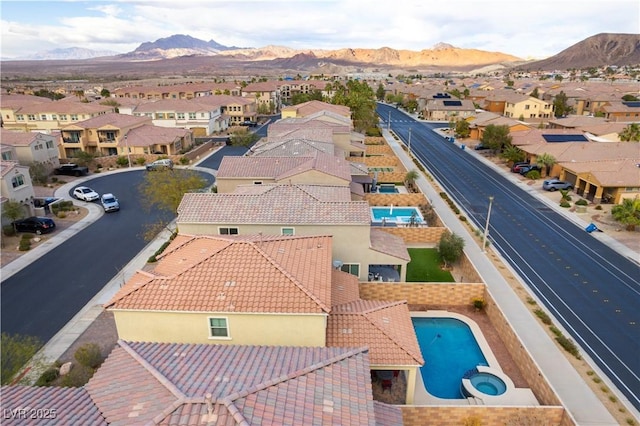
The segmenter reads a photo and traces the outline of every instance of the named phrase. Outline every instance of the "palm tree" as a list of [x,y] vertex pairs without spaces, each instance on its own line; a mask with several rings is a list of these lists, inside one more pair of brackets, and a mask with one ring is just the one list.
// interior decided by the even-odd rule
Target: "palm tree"
[[611,212],[614,219],[622,224],[626,225],[626,229],[631,231],[635,230],[635,226],[640,225],[640,198],[636,198],[632,199],[628,198],[623,200],[622,204],[618,204],[612,208]]
[[411,169],[413,170],[408,171],[405,176],[405,182],[406,186],[412,190],[413,190],[415,183],[415,182],[419,177],[420,176],[418,171],[414,169]]
[[556,158],[552,155],[548,153],[541,153],[537,158],[537,163],[542,165],[545,166],[545,175],[547,175],[548,176],[552,167],[556,162]]

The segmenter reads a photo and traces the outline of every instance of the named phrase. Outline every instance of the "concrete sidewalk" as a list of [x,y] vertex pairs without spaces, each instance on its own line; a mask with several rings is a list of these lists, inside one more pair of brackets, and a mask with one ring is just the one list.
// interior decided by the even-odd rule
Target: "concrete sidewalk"
[[[439,195],[422,174],[416,183],[430,201],[436,211],[447,227],[465,240],[465,253],[478,271],[492,296],[519,337],[526,349],[537,364],[539,369],[578,425],[618,425],[618,423],[592,391],[550,338],[501,274],[478,245],[474,237],[469,231],[468,227],[459,221],[457,216]],[[407,170],[416,169],[415,163],[397,140],[395,140],[387,130],[383,130],[383,135],[395,153]]]

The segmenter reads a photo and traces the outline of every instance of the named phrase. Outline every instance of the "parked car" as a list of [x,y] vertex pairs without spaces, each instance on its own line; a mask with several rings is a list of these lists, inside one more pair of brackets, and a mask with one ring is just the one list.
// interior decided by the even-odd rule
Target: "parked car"
[[517,162],[512,165],[511,170],[512,173],[519,173],[521,167],[525,166],[529,166],[531,164],[528,162]]
[[569,182],[558,180],[560,179],[550,179],[544,181],[542,187],[545,190],[549,191],[564,190],[568,190],[573,189],[573,184]]
[[486,146],[481,143],[478,144],[474,146],[474,150],[486,150],[490,149],[490,148]]
[[13,224],[17,232],[33,232],[39,235],[54,231],[56,226],[54,221],[51,218],[34,216],[13,222]]
[[541,172],[543,168],[537,165],[524,165],[519,167],[518,173],[522,175],[526,175],[528,172],[532,171],[536,171]]
[[173,169],[174,164],[172,160],[170,159],[160,159],[162,160],[157,160],[145,166],[147,171],[153,171],[165,169]]
[[256,121],[246,120],[244,122],[240,123],[241,126],[254,127],[258,126]]
[[99,194],[92,189],[88,187],[84,186],[79,186],[73,190],[73,195],[76,199],[85,201],[90,202],[97,200],[100,198]]
[[89,171],[88,167],[83,166],[79,166],[70,162],[69,164],[64,164],[59,167],[54,169],[54,175],[60,175],[77,176],[75,177],[87,175]]
[[119,203],[117,199],[113,194],[109,193],[106,193],[101,196],[101,203],[103,207],[105,212],[119,211],[120,207]]

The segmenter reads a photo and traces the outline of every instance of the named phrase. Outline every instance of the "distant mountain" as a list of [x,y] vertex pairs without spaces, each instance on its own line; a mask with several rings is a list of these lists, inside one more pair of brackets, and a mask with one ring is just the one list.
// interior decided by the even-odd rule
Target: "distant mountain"
[[620,66],[640,64],[640,34],[626,34],[602,33],[590,37],[567,48],[554,56],[541,61],[529,62],[525,65],[518,67],[533,70],[556,70],[579,69],[612,65]]
[[165,59],[178,57],[199,55],[204,56],[213,56],[218,54],[222,51],[240,49],[239,47],[228,47],[211,40],[207,42],[187,35],[178,34],[166,38],[162,38],[152,42],[147,42],[143,43],[132,52],[121,55],[119,57],[134,59]]
[[119,53],[112,51],[99,51],[76,47],[72,47],[70,48],[60,48],[36,53],[27,57],[16,59],[17,60],[75,60],[90,59],[100,57],[116,56]]

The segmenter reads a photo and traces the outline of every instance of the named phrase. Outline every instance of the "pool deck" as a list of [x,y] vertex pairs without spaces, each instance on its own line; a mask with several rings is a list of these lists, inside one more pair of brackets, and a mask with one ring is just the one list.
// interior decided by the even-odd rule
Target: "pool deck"
[[[497,396],[492,396],[488,395],[478,398],[468,397],[470,398],[450,399],[438,398],[428,393],[422,379],[422,375],[418,373],[417,377],[415,390],[414,405],[486,405],[519,406],[523,405],[534,406],[540,405],[532,391],[527,388],[515,388],[512,383],[508,386],[507,390],[504,394]],[[437,311],[436,310],[423,312],[411,312],[411,316],[417,318],[452,318],[460,320],[469,326],[491,370],[504,374],[500,365],[491,348],[477,323],[471,319],[463,315],[457,313],[446,311]],[[509,377],[508,381],[512,381]]]
[[[423,175],[416,180],[416,184],[430,201],[442,220],[451,231],[463,237],[466,243],[465,252],[478,271],[491,294],[518,335],[525,348],[536,362],[539,370],[577,425],[617,426],[619,424],[582,378],[524,305],[505,279],[478,245],[465,225],[460,222],[458,218]],[[383,129],[383,135],[400,161],[408,167],[413,167],[413,161],[387,129]]]

